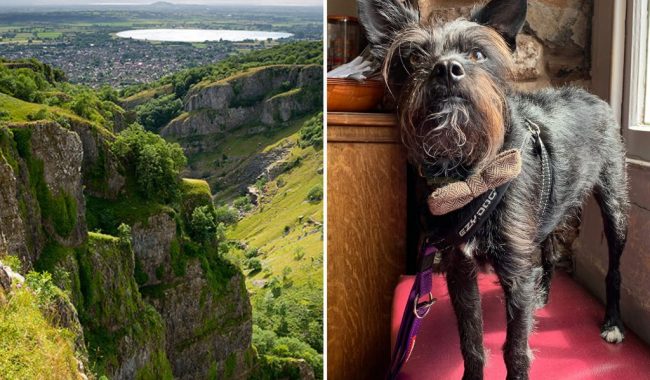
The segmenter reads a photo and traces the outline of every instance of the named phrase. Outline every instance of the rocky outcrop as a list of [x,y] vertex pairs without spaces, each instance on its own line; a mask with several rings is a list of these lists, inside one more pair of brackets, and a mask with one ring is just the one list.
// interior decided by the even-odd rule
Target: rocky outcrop
[[136,223],[132,229],[132,242],[133,248],[139,269],[144,275],[143,282],[139,284],[142,286],[157,285],[164,281],[170,281],[173,277],[171,265],[171,254],[172,244],[178,244],[176,240],[176,222],[166,213],[162,213],[150,217],[146,223]]
[[137,224],[132,231],[133,246],[143,271],[149,277],[142,289],[145,298],[161,314],[165,327],[166,351],[176,379],[205,379],[212,370],[220,378],[244,378],[251,368],[254,355],[251,351],[252,319],[250,302],[244,284],[244,278],[239,269],[220,259],[218,263],[211,263],[206,259],[196,259],[188,258],[180,273],[178,266],[173,271],[171,264],[173,249],[176,256],[180,255],[176,232],[176,221],[164,213],[150,217],[147,223]]
[[236,187],[239,193],[243,193],[247,192],[249,184],[253,184],[259,179],[264,178],[268,180],[272,180],[287,169],[289,164],[290,150],[296,145],[286,140],[285,143],[281,144],[274,148],[256,155],[245,161],[246,162],[233,170],[227,172],[222,176],[216,179],[222,188],[227,188]]
[[90,195],[108,199],[115,199],[121,192],[125,184],[125,178],[119,171],[119,166],[118,162],[114,157],[110,149],[110,143],[115,137],[106,130],[100,128],[80,119],[70,119],[70,129],[77,133],[80,139],[83,147],[82,176],[85,192]]
[[[43,221],[46,229],[59,242],[68,246],[80,245],[86,238],[87,231],[85,221],[85,202],[82,185],[81,169],[84,152],[80,137],[75,133],[52,122],[50,123],[38,123],[26,126],[32,132],[30,141],[32,160],[40,160],[43,166],[42,175],[46,185],[51,194],[51,199],[39,199],[42,210],[52,206],[44,203],[57,202],[62,198],[64,205],[55,205],[64,207],[66,212],[77,215],[68,215],[70,232],[67,227],[54,224],[64,221],[59,221],[57,215],[50,215],[51,219]],[[57,208],[51,213],[65,212]],[[41,178],[30,178],[30,181],[35,182]]]
[[[29,261],[33,260],[27,247],[26,242],[25,228],[19,207],[19,197],[17,196],[18,182],[14,170],[6,158],[0,149],[0,190],[0,225],[0,252],[10,252],[22,258]],[[4,139],[8,137],[8,131],[0,131]],[[5,154],[15,154],[15,152],[9,152],[5,151]]]
[[267,97],[274,92],[283,92],[297,87],[316,86],[322,82],[322,68],[317,65],[275,65],[251,69],[226,79],[204,86],[197,86],[188,93],[185,104],[185,111],[192,111],[205,108],[216,109],[228,108],[233,106],[256,102]]
[[170,375],[169,365],[164,354],[165,339],[164,324],[159,314],[142,300],[134,276],[134,256],[130,246],[111,236],[91,233],[84,254],[79,256],[80,279],[83,296],[84,320],[91,354],[101,373],[108,375],[112,379],[134,379],[140,371],[147,369],[159,378]]
[[10,253],[18,255],[27,268],[32,267],[41,254],[47,240],[51,239],[66,246],[76,246],[82,244],[87,234],[85,219],[85,201],[82,189],[81,168],[83,156],[83,148],[78,135],[54,122],[43,121],[13,125],[0,131],[3,142],[0,146],[2,153],[0,159],[0,182],[4,186],[0,202],[4,206],[0,212],[0,246]]
[[246,125],[256,125],[264,128],[278,123],[282,123],[314,109],[320,105],[320,94],[322,87],[322,68],[316,65],[278,65],[252,69],[224,80],[205,85],[197,85],[186,95],[185,108],[186,112],[172,121],[160,131],[162,136],[180,138],[221,134]]
[[220,292],[216,292],[206,277],[206,272],[198,259],[188,263],[186,274],[171,286],[165,288],[159,296],[148,298],[162,316],[166,326],[167,352],[176,378],[183,379],[206,379],[209,373],[216,373],[218,378],[244,379],[252,367],[253,353],[251,349],[252,322],[251,307],[245,287],[243,275],[239,273],[229,278]]

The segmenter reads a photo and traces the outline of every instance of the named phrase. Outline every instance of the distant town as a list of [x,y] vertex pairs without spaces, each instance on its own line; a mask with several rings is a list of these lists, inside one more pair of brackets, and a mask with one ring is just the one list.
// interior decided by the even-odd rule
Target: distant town
[[[131,29],[162,28],[238,29],[292,32],[293,37],[287,40],[302,39],[320,40],[322,36],[321,17],[318,9],[312,10],[304,7],[293,12],[281,12],[271,7],[256,9],[247,8],[242,11],[232,7],[175,6],[159,3],[152,6],[132,6],[125,9],[118,7],[79,7],[59,9],[53,8],[33,9],[29,11],[13,10],[0,14],[0,57],[11,59],[35,58],[64,71],[69,82],[96,87],[106,84],[121,88],[131,85],[150,82],[182,69],[216,62],[233,53],[271,47],[285,41],[281,40],[246,41],[242,42],[219,41],[195,43],[177,42],[153,42],[117,37],[116,32]],[[183,13],[183,20],[179,21],[179,12]]]
[[82,44],[69,42],[54,42],[38,44],[10,44],[0,45],[0,56],[11,59],[28,58],[36,58],[64,71],[68,80],[74,83],[80,83],[95,87],[106,84],[118,87],[154,81],[165,75],[190,67],[211,63],[219,60],[236,50],[234,44],[226,42],[213,42],[199,48],[189,43],[155,43],[126,39],[109,39],[95,43]]

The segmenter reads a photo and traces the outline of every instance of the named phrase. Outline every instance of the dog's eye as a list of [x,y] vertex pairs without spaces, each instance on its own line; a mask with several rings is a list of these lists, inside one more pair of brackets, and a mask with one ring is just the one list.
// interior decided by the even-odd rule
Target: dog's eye
[[409,63],[413,66],[414,66],[420,63],[420,56],[419,56],[416,54],[411,54],[409,57]]
[[480,50],[478,49],[474,49],[469,53],[469,57],[472,61],[479,62],[484,61],[486,58],[485,54]]

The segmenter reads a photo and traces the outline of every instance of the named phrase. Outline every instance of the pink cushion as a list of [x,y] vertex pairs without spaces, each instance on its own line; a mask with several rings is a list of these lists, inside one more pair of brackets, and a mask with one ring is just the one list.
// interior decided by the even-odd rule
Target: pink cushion
[[[628,330],[623,343],[616,345],[608,344],[600,338],[600,324],[604,315],[604,307],[566,274],[558,273],[553,281],[549,305],[536,312],[537,326],[530,339],[530,344],[535,356],[531,370],[531,379],[578,379],[582,380],[595,379],[650,379],[650,348]],[[398,379],[461,379],[463,371],[456,321],[447,291],[445,279],[437,274],[433,281],[433,296],[439,299],[425,319],[417,338],[417,343],[410,359]],[[505,306],[503,293],[494,274],[481,274],[479,278],[484,322],[484,343],[489,352],[485,373],[485,380],[495,379],[504,380],[506,373],[501,348],[505,339]],[[392,314],[392,340],[394,341],[413,280],[413,276],[403,276],[395,290]]]

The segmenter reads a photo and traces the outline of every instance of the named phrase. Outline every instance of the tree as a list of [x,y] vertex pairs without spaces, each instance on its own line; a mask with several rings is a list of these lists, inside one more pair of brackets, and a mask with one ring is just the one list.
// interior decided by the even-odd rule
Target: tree
[[71,105],[71,110],[78,115],[84,118],[88,119],[92,119],[93,115],[94,102],[90,94],[83,92],[76,96]]
[[136,111],[139,123],[147,130],[153,131],[157,132],[171,120],[180,114],[183,108],[183,104],[181,100],[177,98],[176,98],[174,94],[155,99],[153,99],[137,107]]
[[111,150],[124,163],[136,180],[140,194],[147,199],[156,199],[163,202],[167,202],[177,198],[180,187],[179,173],[186,164],[186,159],[181,147],[175,143],[169,143],[157,134],[146,131],[139,124],[134,124],[120,133],[111,146]]
[[209,242],[216,238],[217,224],[216,224],[213,210],[210,205],[196,207],[193,211],[190,224],[192,237],[198,242],[204,243]]
[[18,74],[15,78],[13,85],[14,89],[12,95],[20,99],[27,101],[33,101],[36,95],[35,94],[38,89],[36,82],[32,78],[27,75],[23,74]]
[[238,211],[228,206],[224,205],[215,209],[215,222],[222,223],[227,226],[237,223],[238,219]]
[[104,101],[109,101],[117,104],[119,100],[117,91],[107,84],[103,85],[102,85],[100,89],[98,94],[99,98],[100,99]]

